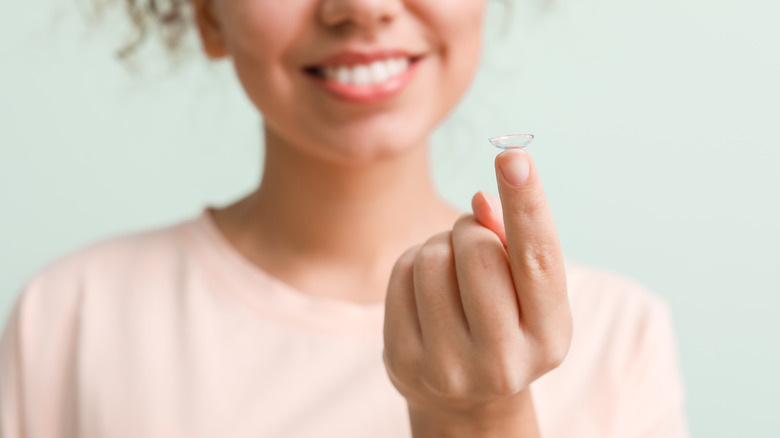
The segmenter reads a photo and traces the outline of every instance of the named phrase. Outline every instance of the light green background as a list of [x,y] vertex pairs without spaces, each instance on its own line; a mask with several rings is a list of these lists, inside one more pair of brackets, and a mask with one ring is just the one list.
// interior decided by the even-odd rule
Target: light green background
[[[566,253],[572,258],[633,276],[670,302],[678,335],[692,434],[698,437],[780,437],[780,287],[778,281],[780,158],[780,3],[773,0],[663,0],[636,2],[621,0],[559,0],[548,9],[528,0],[518,1],[505,37],[498,35],[502,7],[492,4],[483,68],[464,103],[434,138],[435,176],[444,195],[465,209],[474,190],[495,188],[488,135],[528,132],[538,135],[531,149],[542,174]],[[223,204],[247,192],[258,179],[262,153],[257,115],[243,96],[228,64],[209,66],[196,55],[178,72],[167,72],[154,49],[141,59],[148,73],[135,79],[111,58],[126,32],[115,16],[99,27],[87,24],[77,12],[79,1],[0,1],[0,322],[4,319],[22,285],[38,269],[66,253],[107,236],[175,222],[196,215],[205,204]]]

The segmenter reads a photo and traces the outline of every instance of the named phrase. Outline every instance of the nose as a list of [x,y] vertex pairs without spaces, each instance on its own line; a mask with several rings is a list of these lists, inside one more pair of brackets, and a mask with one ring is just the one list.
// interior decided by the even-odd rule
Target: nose
[[371,29],[388,24],[394,20],[403,9],[403,0],[321,0],[318,13],[321,23],[330,28],[348,28]]

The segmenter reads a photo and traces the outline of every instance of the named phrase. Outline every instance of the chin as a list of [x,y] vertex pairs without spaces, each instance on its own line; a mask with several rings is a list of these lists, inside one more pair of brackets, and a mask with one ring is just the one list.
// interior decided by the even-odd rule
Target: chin
[[427,146],[427,133],[415,136],[409,135],[403,136],[375,135],[365,136],[347,136],[338,141],[319,142],[312,144],[310,152],[332,163],[347,166],[365,166],[418,153],[424,153]]
[[363,166],[416,154],[426,154],[429,135],[435,127],[435,120],[415,113],[415,117],[399,117],[397,112],[394,116],[388,113],[383,116],[375,114],[346,123],[333,123],[333,121],[314,118],[299,119],[289,126],[274,126],[272,121],[266,120],[267,147],[273,142],[283,149],[294,149],[300,155],[342,166]]

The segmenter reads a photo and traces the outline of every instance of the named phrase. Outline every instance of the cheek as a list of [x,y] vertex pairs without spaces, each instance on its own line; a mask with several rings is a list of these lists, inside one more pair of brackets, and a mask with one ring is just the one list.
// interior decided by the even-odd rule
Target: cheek
[[233,48],[264,50],[268,47],[278,50],[284,49],[285,43],[292,40],[300,30],[307,27],[314,4],[311,0],[228,0],[220,4],[219,12],[220,18],[227,36],[229,45]]
[[482,43],[483,19],[485,2],[481,1],[444,1],[437,5],[434,11],[430,11],[430,28],[435,30],[435,38],[439,41],[441,50],[442,74],[439,94],[442,98],[443,112],[448,112],[456,105],[471,83],[479,66]]
[[439,22],[441,27],[441,34],[445,40],[444,45],[448,59],[451,63],[458,81],[470,82],[478,67],[481,49],[483,28],[484,0],[459,2],[449,9]]
[[276,1],[255,1],[249,0],[229,1],[227,7],[223,8],[223,19],[226,42],[238,76],[247,93],[260,110],[292,93],[292,86],[288,70],[290,63],[284,56],[298,37],[298,32],[306,29],[307,6],[313,2],[306,0]]
[[440,51],[443,73],[442,79],[447,83],[441,83],[448,95],[463,92],[470,82],[476,72],[479,62],[482,38],[484,12],[486,4],[484,0],[416,0],[411,4],[423,27],[427,31],[429,39]]

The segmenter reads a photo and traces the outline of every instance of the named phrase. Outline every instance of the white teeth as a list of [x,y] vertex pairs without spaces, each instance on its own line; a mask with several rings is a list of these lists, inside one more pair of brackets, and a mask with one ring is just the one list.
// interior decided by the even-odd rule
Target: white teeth
[[386,61],[388,71],[391,76],[393,76],[397,74],[401,71],[402,71],[399,67],[400,62],[396,59],[391,59]]
[[321,72],[326,79],[333,80],[344,84],[361,85],[361,86],[384,83],[389,79],[402,73],[409,67],[409,60],[406,58],[393,58],[380,61],[376,61],[370,64],[361,64],[350,66],[331,66],[323,68]]
[[389,77],[390,75],[388,66],[389,62],[376,61],[369,65],[369,69],[371,74],[371,83],[377,84],[385,82]]
[[352,83],[352,76],[351,71],[348,67],[342,66],[341,67],[333,68],[331,69],[335,70],[335,74],[332,76],[327,76],[328,73],[326,69],[326,77],[330,79],[334,79],[341,83]]
[[409,59],[405,58],[401,58],[397,60],[397,67],[399,71],[400,72],[404,71],[408,68],[409,64]]
[[370,70],[367,66],[363,65],[357,65],[352,70],[352,81],[357,85],[367,85],[372,83]]

